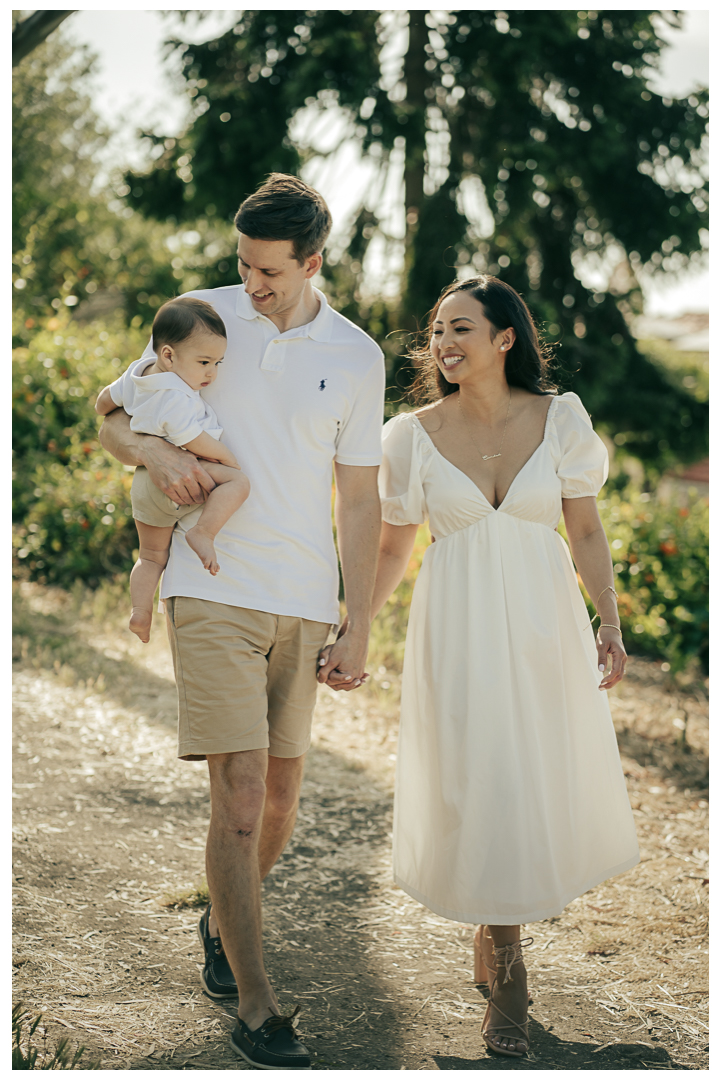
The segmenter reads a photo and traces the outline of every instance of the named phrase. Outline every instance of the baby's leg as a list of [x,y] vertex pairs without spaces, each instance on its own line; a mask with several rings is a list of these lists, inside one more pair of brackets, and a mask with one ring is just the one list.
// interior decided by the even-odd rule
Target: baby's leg
[[219,569],[213,541],[219,530],[224,526],[231,516],[247,499],[250,489],[249,481],[243,472],[233,467],[203,461],[203,466],[218,486],[208,496],[197,524],[186,533],[187,542],[198,555],[204,566],[213,575],[217,574]]
[[129,628],[146,644],[149,640],[152,617],[152,609],[155,592],[162,573],[168,561],[169,549],[174,526],[164,527],[155,527],[136,520],[136,525],[139,538],[139,556],[130,575],[130,586],[132,610]]

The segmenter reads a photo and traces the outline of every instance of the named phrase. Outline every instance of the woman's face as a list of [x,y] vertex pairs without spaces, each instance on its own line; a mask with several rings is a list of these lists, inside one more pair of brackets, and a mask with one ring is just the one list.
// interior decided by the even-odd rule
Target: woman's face
[[511,328],[496,333],[485,315],[482,304],[467,292],[459,291],[452,294],[441,303],[432,327],[430,350],[436,363],[448,382],[461,384],[467,380],[481,380],[502,374],[505,356],[515,340],[515,331]]

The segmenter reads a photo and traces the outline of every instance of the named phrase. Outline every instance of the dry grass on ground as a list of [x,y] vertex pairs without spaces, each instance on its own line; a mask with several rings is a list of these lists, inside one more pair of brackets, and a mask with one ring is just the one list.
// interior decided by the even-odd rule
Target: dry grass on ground
[[[535,940],[527,959],[536,1000],[531,1012],[532,1053],[526,1061],[490,1057],[477,1035],[485,1004],[471,977],[471,928],[436,918],[393,886],[389,872],[392,780],[397,728],[398,675],[378,669],[371,686],[349,695],[321,693],[298,826],[290,846],[265,884],[267,962],[283,1006],[303,1002],[302,1030],[320,1069],[530,1069],[707,1068],[707,700],[703,684],[676,687],[653,663],[633,661],[626,680],[613,695],[613,710],[643,858],[633,871],[605,883],[569,905],[561,917],[526,928]],[[16,647],[16,886],[15,995],[33,1015],[43,1011],[49,1046],[65,1035],[108,1069],[215,1069],[239,1067],[227,1046],[233,1008],[208,1001],[198,981],[197,910],[168,906],[168,900],[191,892],[200,884],[208,792],[204,766],[175,759],[174,690],[165,634],[159,625],[148,650],[121,629],[126,600],[119,591],[81,597],[24,586],[18,603]]]

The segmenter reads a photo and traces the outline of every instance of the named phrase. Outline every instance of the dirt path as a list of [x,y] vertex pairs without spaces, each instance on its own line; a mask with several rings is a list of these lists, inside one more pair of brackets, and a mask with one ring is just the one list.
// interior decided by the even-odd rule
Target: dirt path
[[[657,666],[636,661],[612,703],[641,844],[642,864],[571,903],[560,918],[526,927],[536,942],[527,956],[535,1002],[530,1013],[531,1056],[521,1061],[489,1056],[478,1035],[484,996],[472,983],[471,928],[437,918],[392,885],[390,874],[391,791],[397,711],[397,677],[380,673],[372,688],[352,695],[321,694],[296,835],[265,885],[267,966],[284,1007],[302,1003],[301,1029],[320,1069],[707,1069],[706,703],[702,691],[669,694]],[[209,795],[204,765],[175,759],[174,688],[163,632],[145,653],[110,623],[77,625],[63,608],[62,597],[26,589],[20,612],[15,669],[15,1000],[44,1015],[49,1046],[65,1035],[87,1047],[104,1069],[243,1069],[228,1047],[233,1008],[214,1004],[201,992],[196,909],[167,907],[167,900],[200,880]]]

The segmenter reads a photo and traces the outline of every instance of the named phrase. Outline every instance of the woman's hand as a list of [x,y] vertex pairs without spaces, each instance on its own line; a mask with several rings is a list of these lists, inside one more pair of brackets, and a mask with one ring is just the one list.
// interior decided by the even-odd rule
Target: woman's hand
[[318,660],[317,681],[326,684],[333,690],[352,690],[363,684],[370,675],[364,669],[368,647],[368,634],[354,634],[348,627],[347,618],[343,624],[334,643],[322,650]]
[[627,657],[620,631],[612,627],[603,626],[598,631],[596,639],[599,670],[605,673],[599,686],[599,690],[607,690],[616,685],[624,676]]

